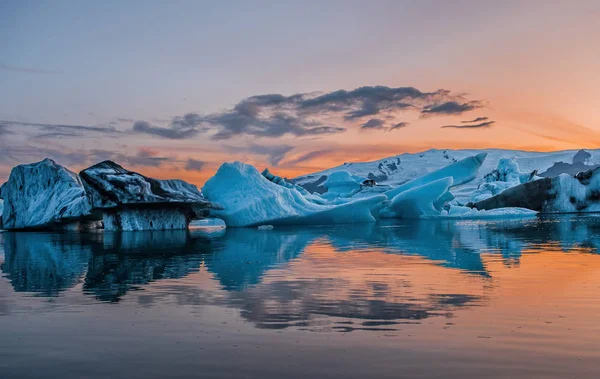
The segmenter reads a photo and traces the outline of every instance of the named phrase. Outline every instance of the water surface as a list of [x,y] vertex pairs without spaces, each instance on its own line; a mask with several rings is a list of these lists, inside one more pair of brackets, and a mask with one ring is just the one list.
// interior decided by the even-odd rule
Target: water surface
[[150,377],[271,378],[399,378],[600,378],[600,216],[591,215],[525,220],[400,222],[312,228],[281,228],[272,230],[230,229],[220,233],[189,231],[109,233],[0,233],[0,371],[2,378],[146,378]]

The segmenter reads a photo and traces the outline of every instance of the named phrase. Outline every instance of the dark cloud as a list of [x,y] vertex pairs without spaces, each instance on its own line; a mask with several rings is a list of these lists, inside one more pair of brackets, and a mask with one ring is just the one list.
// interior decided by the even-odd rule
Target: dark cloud
[[[185,127],[174,127],[173,123],[171,127],[156,127],[151,125],[145,121],[136,121],[133,126],[133,130],[136,132],[143,133],[160,137],[171,139],[185,139],[190,138],[196,136],[199,132],[199,130],[195,128]],[[177,121],[172,121],[175,123]]]
[[0,136],[5,135],[12,134],[14,133],[9,130],[8,126],[0,123]]
[[25,73],[44,74],[61,74],[65,73],[63,71],[55,70],[43,69],[27,67],[14,66],[3,64],[0,63],[0,70]]
[[133,165],[131,166],[153,167],[157,167],[161,166],[165,162],[173,161],[173,159],[168,157],[164,157],[158,156],[159,152],[146,148],[141,148],[135,156],[130,156],[122,154],[117,154],[116,159],[119,163]]
[[461,123],[472,123],[483,122],[489,120],[489,118],[487,117],[478,117],[472,120],[466,121],[461,121]]
[[397,123],[391,127],[390,127],[388,131],[391,131],[406,127],[407,126],[410,124],[406,122],[400,122],[398,123]]
[[[138,121],[133,126],[133,131],[171,139],[184,139],[193,137],[201,133],[208,133],[213,140],[225,140],[238,136],[273,138],[284,136],[311,137],[344,132],[347,128],[331,125],[330,118],[336,118],[343,122],[360,121],[364,128],[387,130],[383,125],[370,124],[363,118],[397,120],[397,113],[411,108],[431,116],[436,115],[458,114],[481,106],[480,101],[468,101],[462,96],[443,89],[432,92],[423,92],[411,87],[364,86],[350,91],[340,90],[322,94],[304,93],[287,96],[279,94],[268,94],[249,97],[236,104],[233,108],[220,112],[204,115],[193,113],[174,118],[165,126],[155,126],[145,121]],[[393,130],[407,125],[400,123],[388,129]]]
[[195,171],[202,171],[204,167],[206,164],[206,162],[198,160],[193,159],[189,158],[187,162],[185,168],[186,170]]
[[369,119],[368,121],[361,125],[361,129],[371,130],[376,129],[383,129],[385,128],[385,124],[384,120],[372,118],[374,119]]
[[459,115],[466,112],[483,107],[482,101],[473,101],[465,102],[449,101],[439,104],[434,104],[426,106],[422,111],[422,116],[443,115]]
[[309,152],[299,156],[298,157],[291,160],[286,161],[285,163],[286,165],[290,165],[292,166],[303,162],[310,161],[317,158],[331,154],[333,151],[329,149],[325,149],[327,150],[320,150]]
[[486,128],[491,126],[495,124],[497,122],[493,121],[489,121],[481,123],[468,125],[467,124],[457,125],[447,125],[440,127],[443,128],[452,128],[465,129]]

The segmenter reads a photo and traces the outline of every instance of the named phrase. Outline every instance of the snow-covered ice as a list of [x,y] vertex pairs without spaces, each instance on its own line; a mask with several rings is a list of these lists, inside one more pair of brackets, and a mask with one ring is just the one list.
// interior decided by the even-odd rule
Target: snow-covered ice
[[49,159],[40,162],[20,165],[13,168],[8,181],[0,189],[0,196],[4,201],[2,216],[3,229],[17,229],[61,226],[84,218],[90,215],[91,207],[82,183],[78,175]]
[[452,178],[451,186],[456,186],[467,183],[475,179],[479,170],[479,169],[485,160],[487,155],[486,153],[482,153],[468,157],[447,166],[414,179],[404,184],[398,186],[384,193],[390,198],[391,198],[407,190],[448,177]]
[[326,191],[323,184],[330,174],[336,171],[348,171],[352,176],[375,179],[380,186],[390,185],[395,187],[469,157],[483,153],[487,154],[486,158],[473,181],[459,185],[455,182],[452,192],[456,199],[451,203],[464,205],[472,200],[472,196],[486,175],[498,167],[499,161],[504,158],[513,159],[518,165],[521,172],[530,173],[537,170],[539,176],[557,176],[561,170],[550,169],[559,161],[573,169],[571,162],[577,162],[577,170],[571,174],[593,168],[600,164],[600,149],[592,150],[570,150],[550,152],[539,152],[499,149],[472,149],[454,150],[432,149],[417,153],[406,153],[368,162],[349,162],[339,166],[294,178],[289,181],[307,188],[311,191],[316,190],[320,192]]
[[327,192],[323,193],[321,197],[332,200],[338,197],[350,197],[359,191],[361,188],[360,182],[354,178],[346,171],[338,171],[331,174],[323,184],[327,188]]
[[387,199],[384,195],[376,195],[372,197],[357,199],[346,199],[333,203],[325,204],[313,201],[312,197],[305,197],[298,190],[275,184],[264,177],[252,166],[238,162],[222,164],[214,176],[207,181],[202,190],[207,199],[220,204],[225,209],[211,211],[214,216],[222,218],[228,227],[240,227],[266,225],[315,225],[369,222],[376,221],[371,211]]
[[409,218],[434,217],[440,215],[440,210],[436,208],[434,204],[447,192],[453,183],[453,177],[446,177],[419,186],[413,187],[401,192],[392,198],[388,207],[381,212],[381,216],[387,218]]

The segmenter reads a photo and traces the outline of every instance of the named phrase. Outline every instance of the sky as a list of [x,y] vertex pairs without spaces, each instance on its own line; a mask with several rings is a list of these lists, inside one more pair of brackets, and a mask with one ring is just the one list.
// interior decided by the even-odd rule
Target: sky
[[0,1],[0,182],[7,180],[11,167],[49,157],[75,171],[109,158],[129,169],[160,178],[181,178],[200,185],[225,161],[241,160],[289,178],[352,161],[372,160],[407,152],[417,152],[433,148],[500,148],[544,151],[600,147],[600,2],[596,1],[335,1],[118,1]]

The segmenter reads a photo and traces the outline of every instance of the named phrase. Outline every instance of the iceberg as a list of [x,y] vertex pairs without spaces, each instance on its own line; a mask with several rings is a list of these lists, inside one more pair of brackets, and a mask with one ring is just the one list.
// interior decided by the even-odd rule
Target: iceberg
[[480,185],[474,192],[470,199],[474,202],[484,200],[498,194],[507,189],[536,179],[537,171],[535,170],[531,172],[522,172],[514,158],[503,158],[499,160],[497,168],[485,175],[482,180]]
[[544,178],[529,182],[510,188],[499,194],[488,199],[470,204],[474,209],[485,210],[512,207],[521,207],[544,213],[563,213],[596,212],[600,211],[600,167],[592,170],[581,172],[574,176],[564,174],[551,178]]
[[0,197],[4,200],[2,215],[2,224],[5,229],[17,229],[59,227],[69,226],[90,217],[91,206],[80,178],[74,173],[50,159],[46,159],[36,163],[19,165],[13,168],[8,181],[0,187]]
[[479,169],[487,157],[487,153],[481,153],[474,156],[468,157],[457,162],[412,180],[390,190],[385,193],[390,199],[403,192],[416,187],[442,179],[449,177],[452,177],[452,188],[469,182],[476,178]]
[[420,186],[414,187],[400,193],[392,198],[388,207],[382,210],[381,217],[388,218],[410,218],[431,217],[440,216],[440,211],[434,204],[438,202],[440,198],[444,197],[453,183],[453,177],[446,177]]
[[207,201],[197,187],[182,180],[160,180],[147,177],[135,172],[130,171],[111,161],[104,161],[81,171],[80,175],[94,211],[102,212],[105,230],[149,230],[186,229],[191,220],[205,217],[208,213],[208,209],[218,207],[217,205]]
[[3,228],[2,220],[3,206],[3,201],[4,200],[0,199],[0,230],[4,229]]
[[273,183],[260,174],[253,166],[238,162],[221,164],[215,175],[206,182],[202,190],[207,199],[223,206],[222,210],[211,210],[212,215],[223,219],[228,227],[242,227],[268,225],[278,226],[283,225],[318,225],[365,222],[374,222],[375,218],[371,211],[387,199],[384,195],[376,195],[371,197],[358,199],[339,199],[335,202],[325,203],[317,201],[312,197],[303,195],[300,191]]

